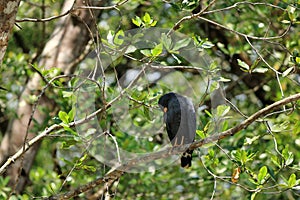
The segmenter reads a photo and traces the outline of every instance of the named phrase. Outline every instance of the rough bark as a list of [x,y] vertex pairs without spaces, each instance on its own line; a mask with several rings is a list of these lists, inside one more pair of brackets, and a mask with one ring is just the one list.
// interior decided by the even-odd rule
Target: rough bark
[[5,52],[7,47],[10,34],[11,30],[13,29],[17,12],[19,6],[20,0],[0,0],[0,66],[2,63],[3,58],[5,54]]
[[[88,42],[91,38],[91,30],[97,30],[93,28],[96,24],[94,20],[101,11],[95,11],[93,16],[91,11],[87,9],[84,10],[72,10],[71,14],[59,19],[55,29],[49,40],[45,46],[39,62],[39,66],[48,69],[52,67],[56,67],[61,69],[62,73],[69,74],[77,60],[85,49]],[[28,135],[26,134],[28,126],[28,122],[31,116],[33,106],[28,100],[29,95],[37,95],[41,92],[42,78],[36,73],[27,83],[21,96],[17,110],[17,114],[18,118],[13,120],[12,125],[10,130],[8,130],[1,144],[0,151],[0,161],[2,162],[11,155],[15,153],[24,143],[24,139],[29,140],[37,134],[32,130],[33,126],[41,126],[50,114],[43,112],[41,108],[47,108],[50,112],[55,107],[54,103],[45,97],[42,97],[36,110],[33,117],[35,121],[35,124],[31,123]],[[26,185],[28,179],[28,175],[36,154],[40,144],[37,144],[27,152],[24,154],[23,163],[19,160],[12,165],[6,172],[6,175],[11,176],[10,185],[15,187],[15,192],[20,193]],[[86,6],[88,1],[82,1],[66,0],[62,12],[63,13],[79,6]],[[104,1],[97,1],[93,6],[100,6]],[[90,31],[86,28],[89,27]]]

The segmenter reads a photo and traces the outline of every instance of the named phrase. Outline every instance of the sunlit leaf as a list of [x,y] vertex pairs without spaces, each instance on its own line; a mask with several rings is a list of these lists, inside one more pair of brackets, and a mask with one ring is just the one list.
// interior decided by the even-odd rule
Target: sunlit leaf
[[157,56],[161,54],[163,49],[163,46],[161,42],[160,44],[156,45],[151,51],[152,56]]
[[204,139],[206,136],[204,132],[205,131],[200,130],[196,130],[196,134],[199,136],[200,136],[201,139]]
[[140,17],[136,16],[136,17],[132,19],[132,23],[139,27],[142,25],[142,21]]
[[283,77],[287,76],[289,73],[290,75],[290,73],[294,68],[295,67],[291,67],[287,69],[282,73],[282,74]]
[[251,72],[262,73],[264,73],[268,71],[269,69],[268,68],[258,67],[256,68]]
[[67,113],[63,111],[59,111],[58,115],[60,120],[66,124],[70,123],[69,122],[69,117]]
[[217,107],[217,111],[216,115],[219,117],[225,116],[230,110],[230,106],[224,105],[220,105]]
[[76,113],[75,109],[75,105],[68,113],[68,116],[69,120],[68,118],[69,121],[73,121]]
[[238,65],[242,67],[242,69],[247,70],[245,71],[249,71],[250,68],[248,64],[243,61],[239,59],[237,59],[238,63]]
[[172,50],[176,50],[175,51],[187,46],[188,46],[191,41],[191,38],[187,38],[177,41],[176,42],[173,48],[172,49]]
[[152,55],[151,51],[148,49],[144,49],[139,51],[144,55],[148,57],[151,57]]
[[293,174],[291,174],[288,180],[288,186],[290,187],[294,187],[296,184],[296,176],[293,172]]
[[64,98],[67,98],[72,96],[73,94],[74,96],[74,92],[70,91],[63,91],[62,94]]
[[124,37],[125,35],[123,30],[119,30],[115,35],[114,39],[114,43],[118,45],[122,45],[124,41]]
[[209,89],[210,89],[210,92],[212,92],[219,88],[220,87],[219,82],[215,81],[213,82],[212,82]]
[[149,14],[149,13],[146,12],[144,16],[143,15],[143,20],[145,23],[146,24],[150,24],[151,20],[151,18]]
[[294,154],[288,150],[288,145],[286,145],[282,152],[282,154],[285,160],[285,165],[287,165],[287,166],[293,163],[294,159]]
[[258,183],[263,184],[264,180],[265,179],[268,172],[268,170],[266,166],[263,166],[259,171],[258,175],[257,176]]

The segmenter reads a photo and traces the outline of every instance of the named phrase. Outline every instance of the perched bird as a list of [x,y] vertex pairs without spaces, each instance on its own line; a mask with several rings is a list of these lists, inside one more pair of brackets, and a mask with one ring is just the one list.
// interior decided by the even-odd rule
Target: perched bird
[[[158,103],[160,107],[164,113],[164,121],[166,124],[167,133],[171,143],[174,146],[190,144],[194,141],[196,130],[196,116],[194,108],[192,101],[185,97],[175,93],[171,92],[164,95],[159,99]],[[192,156],[193,150],[187,149],[181,157],[181,167],[187,168],[191,166]]]

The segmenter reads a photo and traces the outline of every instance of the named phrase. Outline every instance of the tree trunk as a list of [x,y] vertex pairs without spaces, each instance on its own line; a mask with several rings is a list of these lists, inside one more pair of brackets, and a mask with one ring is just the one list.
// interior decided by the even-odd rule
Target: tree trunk
[[1,35],[0,40],[0,67],[7,47],[10,34],[10,33],[14,26],[16,15],[17,11],[19,6],[20,0],[0,0],[0,31]]
[[[67,16],[60,18],[49,40],[46,44],[43,51],[39,62],[39,66],[46,69],[53,67],[61,68],[62,73],[69,74],[72,70],[76,61],[84,51],[88,42],[91,38],[90,32],[87,28],[87,25],[91,31],[95,31],[95,20],[99,14],[99,11],[93,12],[87,9],[73,11]],[[39,102],[38,107],[33,116],[35,124],[31,123],[28,136],[26,136],[26,132],[31,115],[33,106],[28,100],[30,95],[37,95],[41,92],[42,78],[36,73],[28,82],[20,98],[17,113],[18,118],[13,120],[10,130],[8,130],[1,144],[0,155],[0,161],[2,162],[21,148],[24,143],[24,139],[29,140],[37,134],[32,130],[33,126],[39,126],[39,130],[42,130],[42,124],[47,125],[45,121],[49,115],[49,112],[43,112],[41,108],[46,108],[52,112],[55,106],[53,102],[48,99],[44,96]],[[39,144],[24,154],[24,158],[23,165],[20,160],[19,160],[9,167],[5,174],[11,177],[10,181],[10,185],[15,187],[15,192],[20,193],[24,188],[28,179],[29,172],[38,149]],[[73,8],[84,5],[87,6],[86,1],[82,1],[66,0],[62,10],[62,14]],[[103,1],[98,1],[92,6],[99,6],[103,4]]]

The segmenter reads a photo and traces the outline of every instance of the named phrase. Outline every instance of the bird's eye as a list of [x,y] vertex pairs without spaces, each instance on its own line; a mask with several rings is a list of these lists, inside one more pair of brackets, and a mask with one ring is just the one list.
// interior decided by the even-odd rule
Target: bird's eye
[[163,111],[164,107],[163,106],[159,104],[159,108]]
[[164,107],[163,109],[163,113],[164,111],[166,113],[168,109],[166,108],[168,107]]

